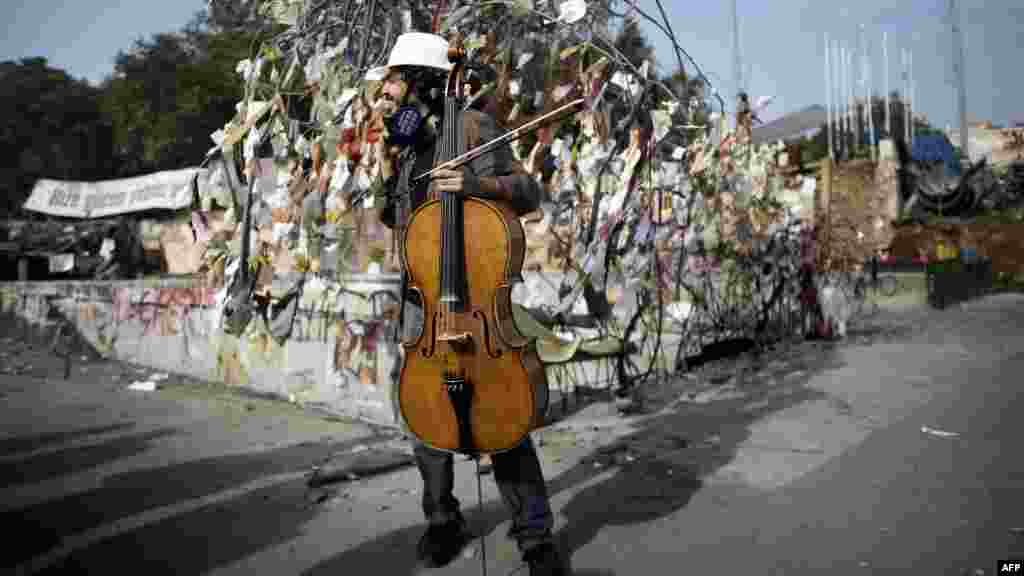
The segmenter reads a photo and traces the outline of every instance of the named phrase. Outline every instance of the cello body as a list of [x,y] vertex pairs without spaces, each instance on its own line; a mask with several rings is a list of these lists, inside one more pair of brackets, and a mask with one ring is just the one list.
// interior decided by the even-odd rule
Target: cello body
[[[549,402],[546,377],[535,348],[519,331],[514,322],[511,300],[512,285],[520,280],[525,251],[525,231],[513,210],[504,202],[485,200],[447,191],[439,193],[432,185],[432,198],[415,209],[405,228],[400,252],[410,291],[417,294],[423,307],[423,325],[416,337],[402,343],[405,352],[397,390],[399,410],[408,430],[424,444],[435,449],[475,456],[510,450],[523,442],[531,431],[541,425]],[[448,80],[442,129],[437,141],[435,167],[463,153],[465,145],[462,119],[464,48],[458,35],[447,54],[453,64]]]
[[[548,389],[545,372],[534,345],[519,332],[513,320],[511,298],[513,284],[519,281],[525,252],[525,233],[519,220],[505,203],[469,197],[460,200],[462,253],[465,266],[463,301],[455,312],[442,301],[444,260],[444,208],[442,200],[428,200],[414,211],[407,226],[401,253],[409,280],[410,290],[417,293],[423,306],[423,326],[414,339],[402,343],[405,353],[398,389],[400,410],[408,429],[429,447],[445,451],[470,454],[498,453],[516,447],[533,430],[542,425],[548,404]],[[467,409],[460,411],[445,380],[455,369],[460,373],[472,391]]]

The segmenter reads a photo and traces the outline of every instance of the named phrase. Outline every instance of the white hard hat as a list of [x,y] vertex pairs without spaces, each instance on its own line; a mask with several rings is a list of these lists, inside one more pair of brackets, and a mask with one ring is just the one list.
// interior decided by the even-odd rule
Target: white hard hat
[[445,38],[433,34],[418,32],[409,32],[401,35],[397,38],[394,46],[391,51],[386,66],[374,68],[368,71],[367,80],[380,80],[385,76],[388,68],[402,66],[420,66],[445,71],[451,71],[452,65],[448,58],[449,43]]

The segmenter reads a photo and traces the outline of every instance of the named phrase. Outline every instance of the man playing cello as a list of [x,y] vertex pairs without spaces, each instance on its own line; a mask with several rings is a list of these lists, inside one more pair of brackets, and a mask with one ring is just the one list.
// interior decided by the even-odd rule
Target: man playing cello
[[[444,110],[444,90],[450,68],[447,40],[439,36],[422,33],[405,33],[397,39],[385,69],[381,98],[389,119],[387,147],[399,149],[385,184],[388,200],[381,214],[381,222],[399,232],[414,209],[428,199],[428,180],[412,185],[409,178],[432,169],[441,116]],[[492,454],[493,474],[503,500],[513,517],[510,536],[515,538],[533,576],[567,574],[552,537],[553,518],[546,485],[534,445],[528,436],[514,449]],[[418,558],[434,568],[447,565],[460,553],[470,537],[454,493],[454,461],[451,453],[435,450],[416,439],[413,452],[423,483],[422,509],[429,525],[418,546]],[[544,189],[516,162],[507,144],[476,159],[460,170],[440,170],[431,178],[436,190],[507,202],[519,216],[538,209]],[[493,119],[473,109],[462,112],[463,135],[470,148],[501,135]],[[422,311],[417,302],[407,300],[403,315],[408,317],[401,327],[407,339],[415,336],[422,321]],[[392,163],[390,157],[381,161]]]

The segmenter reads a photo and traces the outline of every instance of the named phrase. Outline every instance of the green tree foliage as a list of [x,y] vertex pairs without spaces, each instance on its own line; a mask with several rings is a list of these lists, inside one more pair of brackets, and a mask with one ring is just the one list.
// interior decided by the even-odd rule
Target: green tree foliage
[[235,69],[237,61],[255,56],[257,34],[240,28],[212,32],[207,24],[209,18],[200,14],[181,32],[156,34],[148,40],[138,39],[130,50],[118,52],[113,73],[102,84],[104,108],[113,121],[118,154],[121,159],[119,177],[154,171],[176,169],[198,164],[211,146],[210,134],[222,127],[236,113],[235,106],[241,97],[241,89]]
[[44,57],[0,62],[0,98],[5,104],[0,120],[0,151],[8,161],[0,169],[0,190],[3,194],[0,210],[2,217],[16,216],[38,178],[90,180],[103,179],[110,171],[111,136],[109,124],[105,122],[99,103],[99,91],[83,80],[74,79],[64,71],[50,66]]
[[270,21],[260,13],[261,2],[246,0],[214,0],[209,2],[207,10],[201,14],[203,23],[215,32],[242,32],[258,30],[268,25]]

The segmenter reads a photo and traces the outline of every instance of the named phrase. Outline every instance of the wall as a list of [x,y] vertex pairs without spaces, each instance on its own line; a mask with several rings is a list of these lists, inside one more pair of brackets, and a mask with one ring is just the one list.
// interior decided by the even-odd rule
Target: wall
[[8,283],[0,286],[0,313],[5,321],[37,334],[46,331],[51,303],[62,315],[73,320],[83,339],[102,354],[157,369],[225,383],[324,407],[336,413],[384,424],[394,424],[389,376],[396,365],[397,345],[386,337],[393,326],[398,277],[355,278],[343,288],[308,281],[290,338],[283,347],[265,335],[257,334],[240,339],[223,334],[219,328],[216,290],[189,279],[150,281],[42,283]]
[[897,170],[898,166],[892,146],[883,142],[879,149],[879,160],[875,162],[868,160],[854,160],[835,164],[832,171],[831,196],[826,194],[823,178],[819,175],[815,199],[816,221],[822,223],[821,233],[827,227],[832,235],[831,246],[841,246],[860,263],[869,258],[875,249],[888,246],[896,238],[893,223],[899,216]]
[[[349,277],[344,286],[307,278],[289,339],[282,346],[269,336],[262,319],[253,319],[252,333],[240,339],[220,331],[219,287],[212,287],[192,278],[98,282],[0,282],[0,321],[6,332],[47,346],[54,325],[53,316],[71,319],[77,328],[82,346],[105,356],[156,369],[273,395],[307,405],[319,406],[333,413],[389,426],[397,425],[391,387],[399,366],[399,344],[391,339],[397,321],[399,276],[383,274]],[[523,272],[524,282],[514,288],[512,302],[529,307],[557,302],[558,274]],[[565,351],[557,339],[540,328],[533,335],[547,340],[547,346],[540,347],[542,358],[559,357]],[[577,366],[589,381],[598,375],[598,367],[592,363]],[[621,319],[630,313],[628,307],[615,306]],[[549,384],[556,389],[559,381],[549,371]],[[586,313],[580,298],[573,312]]]

